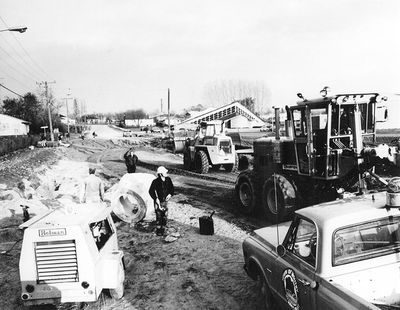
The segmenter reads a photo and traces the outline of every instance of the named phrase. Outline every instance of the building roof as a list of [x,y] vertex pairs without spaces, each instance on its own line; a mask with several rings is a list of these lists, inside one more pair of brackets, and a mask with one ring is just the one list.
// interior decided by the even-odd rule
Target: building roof
[[16,121],[18,121],[24,124],[30,124],[30,123],[24,120],[8,115],[4,114],[0,114],[0,118]]
[[242,115],[250,121],[256,121],[263,125],[264,121],[248,109],[238,102],[235,101],[229,104],[210,110],[208,109],[199,113],[198,115],[191,117],[180,124],[186,123],[197,124],[204,121],[210,121],[219,119],[224,120],[240,115]]

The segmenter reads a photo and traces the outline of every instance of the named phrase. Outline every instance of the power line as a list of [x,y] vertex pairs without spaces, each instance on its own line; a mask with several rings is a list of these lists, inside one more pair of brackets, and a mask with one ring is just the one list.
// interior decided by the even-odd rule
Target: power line
[[0,88],[1,87],[18,96],[22,98],[23,98],[23,96],[12,90],[2,84],[0,84]]
[[[35,80],[37,79],[33,78],[25,73],[25,72],[20,71],[22,70],[17,69],[7,62],[6,61],[2,61],[6,64],[13,70],[17,72],[16,73],[20,74],[31,80]],[[0,50],[11,58],[13,58],[9,53],[0,46]]]
[[[42,68],[32,57],[20,42],[17,38],[14,33],[11,33],[11,34],[17,43],[23,51],[25,54],[31,61],[42,73],[39,73],[39,71],[27,62],[16,50],[5,38],[6,37],[3,37],[5,41],[9,44],[20,58],[24,61],[26,65],[32,69],[34,73],[34,75],[38,74],[37,77],[40,77],[43,73],[45,76],[49,76]],[[9,27],[2,17],[0,15],[0,19],[6,27],[6,28],[10,28]]]
[[[15,63],[21,67],[30,75],[34,76],[35,79],[38,79],[40,77],[34,69],[18,52],[14,47],[13,45],[9,43],[5,36],[1,36],[1,37],[12,50],[10,55],[5,49],[2,49],[4,53],[6,53]],[[14,55],[18,56],[19,60],[19,61],[16,60],[18,59],[14,57]]]

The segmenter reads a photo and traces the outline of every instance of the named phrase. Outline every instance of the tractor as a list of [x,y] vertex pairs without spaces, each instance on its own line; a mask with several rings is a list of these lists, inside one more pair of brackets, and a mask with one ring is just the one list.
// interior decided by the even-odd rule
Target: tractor
[[183,159],[184,169],[188,170],[192,170],[200,174],[207,174],[210,168],[217,171],[222,167],[229,172],[233,172],[237,170],[238,162],[238,155],[236,154],[235,147],[232,141],[231,137],[225,135],[223,121],[211,121],[201,123],[197,134],[194,139],[187,139],[183,151]]
[[375,150],[376,142],[376,123],[387,119],[387,110],[382,103],[388,98],[375,93],[366,93],[344,94],[329,96],[325,87],[321,98],[310,100],[305,99],[301,93],[297,94],[302,100],[292,107],[286,106],[285,137],[279,134],[281,126],[279,119],[279,110],[275,109],[275,137],[264,137],[256,139],[253,143],[253,168],[241,172],[236,179],[235,193],[239,208],[243,213],[250,214],[259,206],[271,222],[280,222],[290,217],[296,209],[314,204],[339,198],[348,192],[365,192],[370,184],[378,185],[386,181],[374,174],[374,167],[378,161]]

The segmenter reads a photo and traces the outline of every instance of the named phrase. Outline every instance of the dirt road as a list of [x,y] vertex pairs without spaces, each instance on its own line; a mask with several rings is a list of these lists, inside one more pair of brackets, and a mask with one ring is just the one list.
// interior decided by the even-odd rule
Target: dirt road
[[[236,213],[233,202],[233,183],[228,178],[221,181],[210,179],[194,178],[189,175],[179,173],[179,156],[149,146],[151,139],[106,140],[97,139],[73,140],[71,147],[40,151],[34,150],[36,157],[26,150],[25,158],[22,151],[20,161],[27,161],[26,165],[36,167],[42,175],[38,176],[35,172],[26,177],[33,182],[32,187],[38,186],[45,179],[57,181],[60,193],[76,194],[76,189],[88,165],[95,165],[108,188],[115,184],[124,173],[126,169],[121,157],[122,152],[131,144],[136,145],[139,158],[142,162],[136,171],[141,172],[153,173],[157,164],[162,163],[170,169],[177,193],[171,203],[169,218],[169,230],[180,234],[176,242],[166,243],[162,237],[157,237],[154,233],[154,223],[150,221],[134,227],[122,222],[117,223],[119,243],[125,254],[126,264],[126,272],[125,295],[120,301],[113,301],[107,294],[103,294],[98,302],[86,305],[85,309],[259,309],[255,285],[242,270],[243,260],[241,250],[241,243],[251,229],[263,225],[254,219],[247,219]],[[0,297],[1,309],[23,309],[20,297],[18,262],[21,243],[17,243],[7,255],[0,255]],[[21,237],[21,233],[15,228],[1,228],[11,221],[9,216],[0,222],[0,250],[10,249],[14,241]],[[212,211],[216,211],[214,218],[216,234],[212,236],[199,235],[198,218]],[[11,174],[0,181],[10,187],[17,177]],[[75,304],[62,304],[58,309],[76,309]],[[15,161],[14,157],[9,157],[4,166],[10,166]],[[47,159],[51,159],[52,166],[43,170],[43,163],[47,166]],[[16,224],[20,219],[17,215],[13,220]],[[95,130],[100,137],[101,131]]]

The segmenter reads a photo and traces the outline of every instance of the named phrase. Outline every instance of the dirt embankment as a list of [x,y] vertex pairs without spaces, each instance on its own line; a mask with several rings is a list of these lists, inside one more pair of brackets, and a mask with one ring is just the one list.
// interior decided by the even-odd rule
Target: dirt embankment
[[[120,248],[124,251],[126,262],[126,272],[125,295],[121,300],[115,301],[106,294],[102,294],[98,302],[84,305],[86,309],[259,309],[255,286],[242,269],[243,259],[241,251],[241,243],[248,233],[219,214],[214,215],[215,232],[213,236],[199,235],[198,218],[213,209],[207,203],[207,199],[192,204],[193,199],[190,195],[190,190],[173,197],[170,208],[168,232],[176,237],[175,241],[170,243],[154,234],[154,221],[150,220],[139,225],[132,225],[122,222],[117,223]],[[25,150],[3,159],[0,163],[1,183],[10,190],[24,176],[35,191],[35,197],[47,207],[52,206],[43,196],[47,193],[52,193],[55,199],[67,195],[75,197],[81,180],[87,173],[88,165],[95,165],[107,188],[111,187],[125,171],[124,163],[117,157],[112,157],[112,149],[123,148],[128,145],[113,141],[77,141],[69,148]],[[1,309],[23,309],[20,294],[18,265],[21,242],[13,244],[23,236],[16,227],[22,220],[21,214],[17,212],[0,220],[0,251],[8,251],[6,255],[0,253],[0,291]],[[62,304],[58,309],[77,309],[75,304]],[[41,196],[36,192],[47,183],[47,188],[40,191]],[[153,172],[139,166],[140,172]],[[108,165],[103,165],[102,159],[107,158]],[[11,203],[10,197],[0,202]],[[208,180],[202,180],[205,188],[208,184]]]

